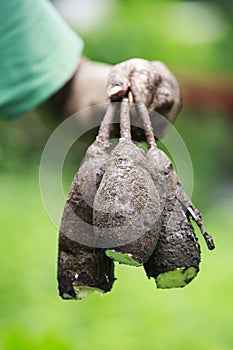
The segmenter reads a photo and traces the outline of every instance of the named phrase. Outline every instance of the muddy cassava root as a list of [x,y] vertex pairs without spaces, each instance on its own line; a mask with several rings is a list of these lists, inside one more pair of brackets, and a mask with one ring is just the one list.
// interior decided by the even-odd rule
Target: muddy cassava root
[[[111,290],[114,282],[114,260],[128,265],[139,266],[143,265],[148,278],[154,277],[158,288],[167,288],[184,287],[196,276],[199,270],[200,258],[200,247],[190,219],[195,221],[199,227],[209,249],[214,249],[214,243],[212,238],[207,232],[203,224],[201,214],[195,207],[183,189],[172,163],[165,153],[158,149],[155,139],[149,113],[142,102],[135,78],[131,78],[131,86],[125,98],[120,102],[120,141],[110,154],[110,128],[118,107],[116,103],[110,103],[101,125],[95,142],[89,147],[83,164],[74,178],[65,206],[61,223],[59,237],[58,272],[59,291],[62,298],[67,299],[82,299],[94,291],[107,292]],[[130,123],[130,103],[133,99],[136,103],[135,110],[137,110],[143,122],[145,136],[148,146],[148,150],[146,154],[132,142],[131,137],[132,131]]]
[[147,261],[153,250],[157,242],[160,229],[160,220],[161,212],[159,204],[159,196],[151,177],[147,169],[147,164],[144,152],[135,145],[131,140],[131,136],[129,110],[130,108],[128,100],[124,99],[121,104],[121,116],[120,120],[121,138],[118,144],[112,152],[106,164],[106,170],[94,200],[94,210],[93,219],[96,238],[105,248],[109,248],[105,253],[110,257],[122,263],[138,266]]
[[108,258],[103,250],[96,247],[93,231],[93,226],[92,209],[95,195],[103,175],[106,162],[109,156],[108,148],[109,144],[110,128],[115,108],[110,102],[99,131],[96,141],[88,148],[83,164],[73,180],[65,206],[61,223],[59,238],[58,267],[58,279],[60,296],[65,299],[81,299],[95,290],[103,292],[107,292],[111,290],[114,280],[114,266],[112,260]]
[[185,214],[190,212],[183,209],[185,205],[181,203],[185,201],[189,208],[193,208],[194,216],[197,220],[209,248],[213,249],[214,245],[211,236],[206,232],[202,223],[200,214],[188,198],[179,182],[178,177],[169,158],[162,151],[158,149],[154,138],[149,115],[145,107],[140,100],[140,94],[134,84],[133,92],[135,100],[138,104],[138,108],[144,123],[145,133],[149,149],[147,156],[149,171],[159,192],[160,198],[160,203],[163,208],[161,233],[157,244],[148,262],[143,265],[148,277],[155,277],[158,288],[167,288],[182,287],[188,284],[196,275],[199,270],[200,256],[200,248],[192,226],[189,220],[189,215]]

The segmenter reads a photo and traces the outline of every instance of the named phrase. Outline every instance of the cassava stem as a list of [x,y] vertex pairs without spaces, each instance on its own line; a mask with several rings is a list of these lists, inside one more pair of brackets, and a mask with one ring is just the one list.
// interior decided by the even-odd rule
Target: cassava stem
[[144,131],[148,145],[149,148],[157,147],[150,118],[146,107],[141,101],[141,96],[139,91],[138,91],[136,79],[132,78],[132,84],[131,88],[133,96],[142,119],[144,128]]

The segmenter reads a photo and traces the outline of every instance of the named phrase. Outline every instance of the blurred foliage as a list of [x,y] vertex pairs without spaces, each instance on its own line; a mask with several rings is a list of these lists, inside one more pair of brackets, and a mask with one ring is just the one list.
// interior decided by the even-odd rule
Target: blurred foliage
[[213,112],[201,112],[197,114],[190,112],[184,112],[180,114],[175,125],[183,139],[191,157],[194,174],[194,184],[193,199],[200,209],[204,210],[208,206],[215,205],[214,201],[219,197],[223,200],[227,197],[233,195],[233,168],[232,155],[233,143],[232,132],[233,134],[232,122],[220,115]]
[[[196,70],[199,69],[204,72],[211,72],[215,70],[227,71],[232,70],[233,52],[231,41],[233,31],[229,17],[229,12],[228,7],[224,7],[222,3],[216,1],[216,4],[202,1],[179,1],[159,1],[149,0],[143,1],[127,0],[117,1],[114,11],[94,33],[87,34],[83,33],[86,44],[85,51],[88,57],[113,64],[132,57],[140,57],[153,60],[158,59],[165,62],[173,69],[179,68]],[[182,7],[181,4],[189,6]]]
[[52,227],[41,202],[38,186],[37,169],[26,174],[20,174],[16,177],[14,173],[0,175],[0,190],[1,194],[0,209],[0,273],[1,277],[0,290],[0,350],[81,350],[94,349],[98,350],[119,349],[137,350],[148,349],[165,350],[169,349],[180,350],[231,350],[233,342],[232,325],[233,320],[232,305],[233,282],[231,277],[233,272],[232,257],[233,236],[229,234],[232,230],[231,207],[223,203],[205,214],[205,224],[214,235],[217,247],[216,251],[208,252],[203,239],[197,231],[202,250],[201,271],[193,282],[183,289],[165,290],[157,290],[153,280],[147,279],[142,268],[127,267],[116,264],[116,280],[112,292],[101,297],[96,293],[81,301],[63,301],[58,297],[56,277],[57,243],[57,230]]

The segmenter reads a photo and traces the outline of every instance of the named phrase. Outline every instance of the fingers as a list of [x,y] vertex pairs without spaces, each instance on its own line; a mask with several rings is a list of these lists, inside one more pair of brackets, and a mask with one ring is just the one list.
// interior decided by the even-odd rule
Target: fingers
[[165,134],[169,123],[173,123],[182,105],[182,100],[178,82],[175,77],[163,63],[159,61],[153,61],[153,62],[142,59],[135,58],[123,62],[113,67],[108,78],[107,93],[111,101],[119,101],[129,93],[127,92],[136,90],[140,96],[140,102],[144,103],[147,108],[159,112],[164,118],[163,122],[159,121],[159,127],[155,117],[151,119],[154,130],[156,130],[159,138]]
[[142,66],[144,67],[138,67],[132,72],[130,80],[132,85],[131,88],[133,92],[134,85],[139,93],[140,93],[141,98],[141,102],[145,104],[148,108],[152,102],[161,77],[154,71],[153,70],[151,65],[150,62],[146,62],[149,64]]
[[130,85],[128,74],[125,63],[121,63],[117,65],[116,65],[110,72],[107,84],[107,94],[109,98],[113,101],[118,101],[123,98],[126,94]]
[[112,70],[109,76],[107,89],[108,97],[113,101],[117,101],[124,97],[132,84],[137,84],[137,89],[140,93],[142,98],[142,102],[148,107],[152,101],[157,86],[161,78],[153,68],[153,67],[149,61],[142,59],[134,58],[121,63],[115,66]]
[[167,88],[161,84],[157,89],[152,102],[151,103],[149,107],[153,110],[164,110],[172,107],[175,101],[174,96],[174,94]]
[[130,80],[132,91],[135,84],[136,90],[141,94],[141,102],[145,104],[148,108],[153,100],[153,98],[158,85],[161,80],[161,77],[154,69],[150,61],[145,60],[135,58],[137,59],[132,59],[128,61],[128,71],[130,71]]
[[182,106],[182,99],[180,90],[179,85],[175,77],[166,66],[166,65],[159,61],[151,62],[153,68],[162,78],[160,82],[151,104],[150,108],[154,110],[158,110],[162,114],[172,123],[174,122],[176,116],[180,110]]

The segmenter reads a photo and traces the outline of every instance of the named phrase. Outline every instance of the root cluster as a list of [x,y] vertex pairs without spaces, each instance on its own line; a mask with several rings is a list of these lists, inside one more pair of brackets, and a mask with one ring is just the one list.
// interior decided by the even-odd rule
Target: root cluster
[[[96,140],[88,149],[83,163],[73,180],[65,206],[61,223],[59,238],[58,277],[60,296],[65,299],[81,299],[96,290],[101,293],[110,292],[114,282],[114,261],[125,264],[136,266],[143,266],[148,278],[154,278],[158,288],[165,288],[184,287],[196,276],[199,270],[200,258],[200,247],[192,225],[191,219],[197,223],[205,239],[209,249],[214,249],[214,244],[212,238],[206,231],[200,214],[186,194],[175,171],[171,161],[164,152],[158,149],[151,125],[150,117],[146,108],[141,102],[139,92],[133,87],[131,93],[136,104],[131,104],[132,96],[123,99],[120,104],[115,102],[109,102],[108,108],[101,125]],[[139,114],[144,126],[148,149],[146,153],[132,141],[131,134],[130,115],[132,110]],[[110,152],[111,128],[114,116],[120,112],[120,139],[116,147]]]

